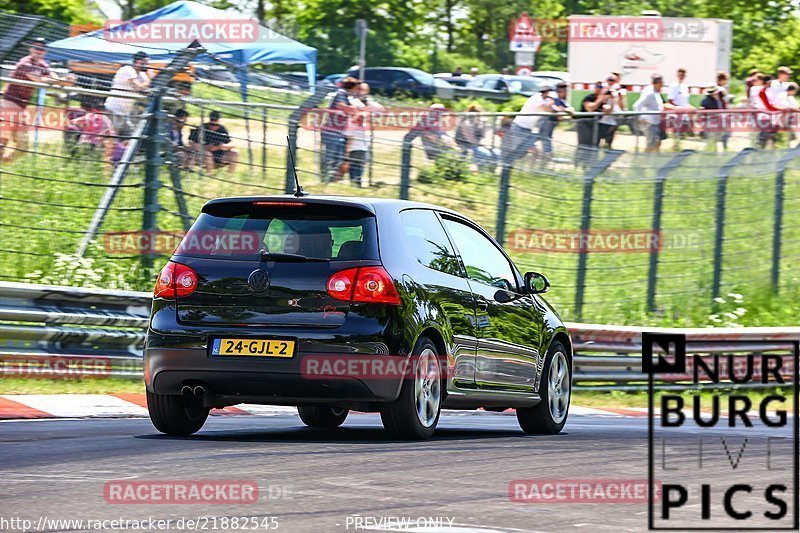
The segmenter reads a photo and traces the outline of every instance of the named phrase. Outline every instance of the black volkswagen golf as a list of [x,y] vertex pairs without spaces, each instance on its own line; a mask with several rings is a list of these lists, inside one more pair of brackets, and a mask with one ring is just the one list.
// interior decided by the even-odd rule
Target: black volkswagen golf
[[211,409],[243,403],[297,406],[301,420],[310,427],[334,428],[342,424],[350,411],[380,412],[385,429],[400,438],[427,438],[434,432],[442,409],[515,410],[523,432],[557,434],[567,422],[572,376],[572,346],[564,323],[540,295],[550,287],[546,277],[533,271],[522,275],[502,249],[480,226],[454,211],[432,205],[396,200],[362,198],[270,196],[214,199],[208,203],[158,277],[145,349],[145,376],[149,414],[155,427],[166,434],[189,435],[201,429]]

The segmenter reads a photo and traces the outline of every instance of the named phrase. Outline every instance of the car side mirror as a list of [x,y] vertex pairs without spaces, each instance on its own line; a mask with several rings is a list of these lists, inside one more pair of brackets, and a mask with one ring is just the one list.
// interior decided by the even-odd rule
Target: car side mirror
[[529,294],[539,294],[547,292],[550,286],[550,282],[546,276],[537,272],[527,272],[524,276],[525,288]]

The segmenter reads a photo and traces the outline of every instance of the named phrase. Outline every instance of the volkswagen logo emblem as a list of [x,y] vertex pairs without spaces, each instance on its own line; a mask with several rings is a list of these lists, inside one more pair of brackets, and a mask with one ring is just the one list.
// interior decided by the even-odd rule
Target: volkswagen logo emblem
[[262,269],[256,269],[248,276],[248,287],[251,292],[262,292],[268,288],[270,284],[270,278],[268,272]]

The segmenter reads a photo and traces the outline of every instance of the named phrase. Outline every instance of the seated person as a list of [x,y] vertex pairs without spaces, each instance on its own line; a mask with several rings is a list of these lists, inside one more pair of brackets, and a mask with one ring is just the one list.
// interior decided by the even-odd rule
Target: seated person
[[111,121],[98,98],[86,98],[83,103],[85,114],[70,121],[70,127],[77,136],[76,148],[85,147],[91,150],[101,150],[106,161],[110,160],[113,151],[115,130]]
[[211,111],[209,121],[200,127],[192,130],[189,137],[194,152],[199,154],[202,148],[205,167],[209,172],[221,167],[229,165],[231,172],[235,170],[238,159],[238,152],[230,145],[231,139],[227,130],[220,122],[220,111]]

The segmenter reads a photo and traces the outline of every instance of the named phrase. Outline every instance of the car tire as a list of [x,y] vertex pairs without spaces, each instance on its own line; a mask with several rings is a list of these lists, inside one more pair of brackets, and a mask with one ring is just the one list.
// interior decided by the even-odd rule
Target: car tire
[[419,337],[411,358],[411,371],[408,376],[404,376],[399,397],[395,401],[384,406],[381,410],[381,417],[384,428],[393,436],[405,440],[416,440],[429,438],[434,432],[438,423],[445,389],[441,362],[435,344],[426,337]]
[[349,410],[345,409],[339,409],[327,406],[298,406],[298,413],[303,423],[307,426],[314,428],[321,428],[330,429],[338,427],[343,423],[349,414]]
[[541,400],[536,406],[516,409],[517,418],[520,426],[526,434],[550,435],[560,433],[567,421],[571,390],[572,369],[569,353],[560,341],[554,341],[548,351],[542,373],[541,382],[539,391]]
[[149,414],[152,423],[157,430],[168,435],[187,436],[195,433],[201,429],[207,419],[210,409],[206,407],[187,405],[187,400],[178,395],[169,395],[157,394],[147,391],[146,395]]

